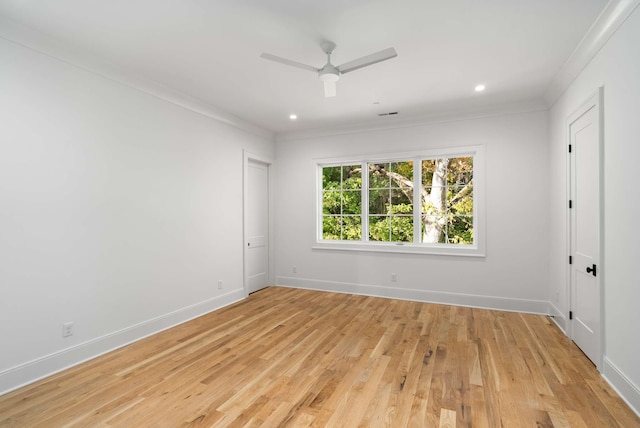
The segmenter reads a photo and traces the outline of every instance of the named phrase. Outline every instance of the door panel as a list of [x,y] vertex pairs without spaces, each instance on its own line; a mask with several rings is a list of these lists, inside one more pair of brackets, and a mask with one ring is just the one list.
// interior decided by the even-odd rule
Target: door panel
[[[601,294],[599,275],[600,261],[599,240],[600,226],[600,129],[597,103],[586,106],[569,125],[570,144],[572,148],[570,165],[571,195],[572,205],[570,218],[571,248],[573,259],[570,278],[571,284],[571,309],[573,314],[572,331],[572,339],[596,365],[600,366],[601,350],[600,324]],[[595,265],[595,276],[593,270]]]
[[269,279],[269,180],[268,165],[260,162],[249,160],[247,178],[248,182],[247,189],[248,194],[246,207],[247,225],[247,250],[246,254],[247,292],[251,293],[267,286]]

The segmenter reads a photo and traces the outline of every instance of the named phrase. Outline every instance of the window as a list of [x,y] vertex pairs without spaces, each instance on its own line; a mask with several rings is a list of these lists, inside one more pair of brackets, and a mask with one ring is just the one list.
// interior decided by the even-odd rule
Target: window
[[316,248],[351,249],[359,250],[474,255],[484,255],[482,211],[478,207],[482,205],[482,146],[400,155],[388,155],[362,160],[329,160],[318,163],[320,203],[317,242]]

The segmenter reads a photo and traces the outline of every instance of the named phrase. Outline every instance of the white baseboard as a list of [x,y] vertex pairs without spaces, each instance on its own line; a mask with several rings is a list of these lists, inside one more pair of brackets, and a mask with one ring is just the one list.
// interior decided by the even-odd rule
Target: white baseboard
[[628,378],[624,374],[613,362],[606,357],[603,358],[603,368],[602,375],[604,378],[630,407],[639,417],[640,415],[640,388],[636,385]]
[[109,352],[205,314],[243,299],[245,296],[242,288],[222,295],[166,314],[109,334],[36,359],[0,372],[0,395],[4,394]]
[[567,321],[566,317],[554,304],[550,302],[549,304],[549,308],[548,312],[552,319],[565,335],[568,335],[567,327]]
[[541,314],[548,314],[549,302],[545,301],[521,299],[442,292],[391,287],[352,283],[328,281],[279,276],[275,279],[278,286],[324,291],[355,294],[404,300],[408,300],[442,304],[519,312]]

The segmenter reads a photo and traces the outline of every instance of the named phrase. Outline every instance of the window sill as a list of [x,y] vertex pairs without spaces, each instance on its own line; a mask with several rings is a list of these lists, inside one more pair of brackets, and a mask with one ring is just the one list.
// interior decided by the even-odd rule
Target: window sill
[[372,242],[362,243],[339,241],[318,241],[312,247],[313,250],[346,251],[375,252],[409,254],[439,255],[446,256],[485,257],[484,249],[479,248],[474,245],[449,245],[445,244],[439,245],[420,245],[405,243]]

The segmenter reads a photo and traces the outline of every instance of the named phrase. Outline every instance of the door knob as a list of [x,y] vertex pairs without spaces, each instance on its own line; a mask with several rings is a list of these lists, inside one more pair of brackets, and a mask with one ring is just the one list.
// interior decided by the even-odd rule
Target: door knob
[[591,273],[595,278],[596,274],[596,265],[594,264],[593,263],[592,267],[587,267],[586,270],[587,273]]

